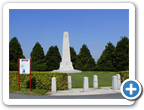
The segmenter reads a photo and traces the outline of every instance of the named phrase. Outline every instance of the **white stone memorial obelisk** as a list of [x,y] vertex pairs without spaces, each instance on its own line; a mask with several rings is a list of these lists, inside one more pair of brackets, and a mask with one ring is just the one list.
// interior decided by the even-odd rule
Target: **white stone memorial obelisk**
[[57,72],[72,73],[79,73],[83,72],[79,70],[74,70],[71,60],[70,51],[69,40],[69,36],[68,32],[64,32],[63,35],[63,41],[62,56],[62,62],[61,60],[59,70],[54,70],[51,72]]

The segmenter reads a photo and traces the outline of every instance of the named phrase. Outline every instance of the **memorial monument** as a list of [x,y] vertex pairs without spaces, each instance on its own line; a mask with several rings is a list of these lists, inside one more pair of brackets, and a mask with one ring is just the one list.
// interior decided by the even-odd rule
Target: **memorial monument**
[[63,41],[62,56],[62,61],[60,62],[60,66],[58,70],[54,70],[51,72],[56,72],[71,73],[79,73],[83,72],[79,70],[75,70],[73,67],[71,60],[70,53],[69,38],[68,32],[64,32],[63,35]]

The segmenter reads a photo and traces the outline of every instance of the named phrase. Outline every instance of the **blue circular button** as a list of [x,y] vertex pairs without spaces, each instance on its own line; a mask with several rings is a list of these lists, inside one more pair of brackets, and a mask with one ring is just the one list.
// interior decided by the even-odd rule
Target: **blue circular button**
[[140,95],[141,91],[141,86],[139,82],[135,80],[132,80],[128,79],[124,81],[121,86],[121,92],[124,97],[128,99],[135,99]]
[[126,96],[131,97],[135,97],[139,92],[139,87],[137,83],[133,81],[129,81],[125,83],[123,87],[123,91]]

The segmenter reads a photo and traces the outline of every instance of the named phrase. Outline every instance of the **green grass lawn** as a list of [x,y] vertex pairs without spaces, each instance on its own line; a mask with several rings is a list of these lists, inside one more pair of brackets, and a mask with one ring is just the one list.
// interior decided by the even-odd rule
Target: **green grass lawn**
[[93,75],[97,75],[98,77],[98,83],[99,81],[98,86],[101,87],[105,87],[112,86],[112,80],[110,80],[114,74],[115,75],[119,73],[117,72],[111,72],[107,71],[109,72],[103,71],[85,71],[81,73],[71,73],[67,74],[70,75],[72,79],[72,88],[83,88],[83,79],[85,76],[89,78],[89,87],[93,87],[93,80],[92,82],[93,78]]
[[9,92],[12,93],[24,94],[37,95],[43,95],[49,90],[41,89],[31,89],[31,92],[29,88],[20,88],[20,91],[18,91],[18,88],[10,87],[9,88]]

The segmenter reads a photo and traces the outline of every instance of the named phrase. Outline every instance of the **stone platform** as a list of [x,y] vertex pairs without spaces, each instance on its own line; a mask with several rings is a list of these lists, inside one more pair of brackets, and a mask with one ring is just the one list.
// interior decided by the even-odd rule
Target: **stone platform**
[[55,72],[68,73],[81,73],[83,71],[77,70],[54,70],[50,72]]

